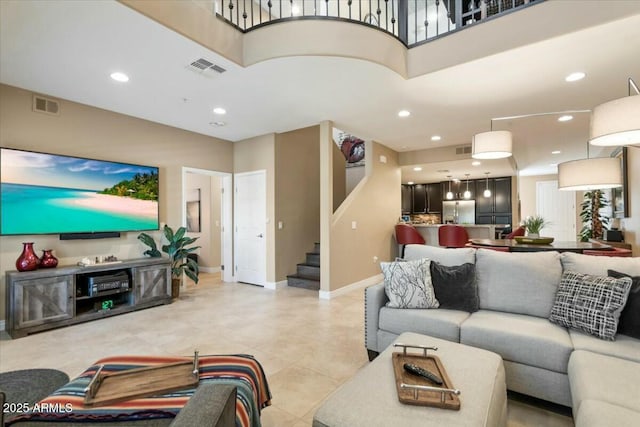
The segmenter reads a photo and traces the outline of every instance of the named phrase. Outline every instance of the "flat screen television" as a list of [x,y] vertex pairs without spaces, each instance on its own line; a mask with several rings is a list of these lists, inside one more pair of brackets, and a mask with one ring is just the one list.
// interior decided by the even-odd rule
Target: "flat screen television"
[[159,209],[158,204],[159,184],[157,167],[146,166],[50,154],[0,147],[0,235],[13,235],[99,233],[153,230],[159,229]]

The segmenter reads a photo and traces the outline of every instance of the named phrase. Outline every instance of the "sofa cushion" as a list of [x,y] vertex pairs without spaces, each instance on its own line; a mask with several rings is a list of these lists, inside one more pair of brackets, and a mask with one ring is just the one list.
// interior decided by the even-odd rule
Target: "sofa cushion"
[[640,419],[640,412],[635,411],[616,405],[601,401],[588,399],[582,402],[579,411],[574,413],[575,427],[600,427],[604,426],[627,427],[637,427]]
[[460,325],[469,317],[469,313],[463,311],[442,309],[434,310],[412,309],[404,309],[400,310],[384,307],[380,311],[380,316],[379,325],[380,329],[399,335],[404,332],[413,332],[444,339],[455,342],[460,342]]
[[615,270],[633,276],[640,276],[640,257],[598,257],[597,259],[590,255],[586,255],[567,252],[561,253],[561,260],[564,271],[574,271],[587,274],[603,276],[607,276],[607,270]]
[[476,256],[476,278],[480,303],[480,309],[485,309],[548,318],[555,299],[555,294],[562,275],[562,270],[559,254],[554,252],[507,253],[482,249],[478,249]]
[[459,266],[446,266],[434,261],[430,264],[432,282],[436,297],[439,303],[441,308],[474,312],[479,309],[479,302],[475,277],[475,266],[471,263],[466,263]]
[[631,279],[627,277],[617,279],[605,276],[596,276],[569,271],[565,271],[556,295],[555,302],[550,315],[549,320],[560,325],[583,331],[606,340],[614,340],[620,315],[625,304],[631,287]]
[[620,334],[616,335],[616,340],[612,342],[599,339],[591,335],[575,330],[569,330],[569,334],[575,350],[585,350],[605,355],[616,357],[633,361],[640,363],[640,340]]
[[474,249],[470,248],[463,248],[447,249],[434,246],[422,245],[407,245],[405,248],[405,259],[410,260],[414,259],[427,258],[446,266],[455,266],[467,263],[475,263],[476,258]]
[[430,262],[427,258],[409,261],[381,262],[380,265],[384,276],[385,292],[389,300],[387,307],[404,309],[407,308],[437,308],[439,304],[436,298],[431,281],[430,268]]
[[640,411],[640,367],[637,363],[631,361],[603,355],[582,350],[576,350],[571,355],[568,372],[569,376],[574,411],[580,411],[582,402],[588,400],[598,400],[621,406],[636,411]]
[[640,276],[632,276],[609,269],[607,272],[608,276],[616,278],[625,277],[630,277],[632,280],[632,285],[624,308],[620,316],[617,332],[640,339]]
[[567,365],[573,346],[567,330],[551,323],[546,319],[518,314],[481,310],[473,314],[461,325],[460,338],[461,343],[486,349],[500,354],[504,360],[542,368],[566,374]]

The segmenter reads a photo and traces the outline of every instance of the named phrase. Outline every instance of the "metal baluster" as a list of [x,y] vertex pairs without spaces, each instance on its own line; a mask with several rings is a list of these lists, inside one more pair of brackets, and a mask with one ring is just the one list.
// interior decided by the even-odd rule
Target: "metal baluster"
[[388,0],[385,0],[385,30],[388,31],[389,16],[388,13]]
[[340,17],[340,2],[341,1],[337,0],[337,17]]
[[302,16],[305,16],[305,0],[302,0]]
[[[372,17],[373,17],[372,8],[371,0],[369,0],[369,13],[368,11],[369,16]],[[370,25],[371,23],[372,22],[369,22]],[[370,21],[371,21],[371,19],[370,17]]]
[[314,0],[314,16],[317,16],[317,6],[316,1],[318,0]]
[[395,34],[395,25],[396,21],[395,14],[395,9],[394,5],[397,3],[393,2],[391,6],[392,6],[392,16],[391,20],[392,26],[392,34],[396,35]]
[[439,34],[439,10],[440,0],[436,0],[436,36],[440,35]]
[[447,0],[447,32],[450,32],[451,30],[451,0]]
[[359,3],[359,19],[357,20],[362,21],[362,1],[357,2]]
[[417,38],[418,34],[416,33],[418,32],[417,27],[417,2],[414,2],[414,43],[417,42],[418,39]]
[[244,27],[245,31],[247,27],[247,18],[248,16],[246,12],[246,0],[243,0],[243,13]]
[[[428,35],[428,28],[429,24],[428,19],[428,2],[429,1],[425,0],[425,21],[424,19],[425,35],[424,40],[426,40],[429,38]],[[437,16],[436,19],[437,21]]]
[[349,18],[351,21],[352,17],[352,12],[351,8],[352,4],[352,0],[348,0],[348,1],[347,5],[348,4],[349,14]]
[[382,27],[381,26],[381,16],[380,0],[378,0],[378,4],[376,12],[378,24],[378,28]]
[[278,19],[281,19],[283,17],[282,12],[282,0],[279,0],[279,15]]
[[229,7],[229,22],[230,20],[233,24],[233,7],[234,9],[233,1],[231,0],[229,0],[228,9]]
[[290,17],[293,17],[293,0],[289,0],[290,2]]
[[261,4],[262,0],[259,0],[259,21],[261,25],[262,23],[262,8]]
[[326,16],[329,16],[329,6],[328,4],[329,0],[325,0],[326,10]]
[[253,28],[254,24],[254,1],[251,1],[251,9],[250,7],[251,15],[251,25]]
[[270,22],[272,18],[271,19],[272,15],[272,2],[273,1],[269,0],[267,4],[267,5],[269,9],[269,22]]

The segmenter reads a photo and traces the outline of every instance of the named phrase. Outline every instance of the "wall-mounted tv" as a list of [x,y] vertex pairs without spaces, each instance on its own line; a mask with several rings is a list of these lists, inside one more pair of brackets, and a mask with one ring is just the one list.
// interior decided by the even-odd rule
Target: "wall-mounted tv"
[[119,232],[159,229],[159,217],[158,196],[159,192],[158,167],[153,167],[42,153],[0,147],[0,235],[13,235]]

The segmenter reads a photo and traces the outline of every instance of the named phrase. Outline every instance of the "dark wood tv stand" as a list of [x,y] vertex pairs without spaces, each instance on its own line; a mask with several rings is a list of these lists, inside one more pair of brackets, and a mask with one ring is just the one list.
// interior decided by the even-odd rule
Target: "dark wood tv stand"
[[[10,271],[6,273],[7,295],[6,299],[7,331],[13,338],[23,337],[29,334],[55,328],[115,315],[172,302],[171,287],[171,264],[168,258],[143,258],[114,263],[85,266],[68,266],[24,272]],[[128,286],[122,285],[128,279]],[[91,286],[100,281],[101,285]],[[115,288],[116,281],[121,284]]]

